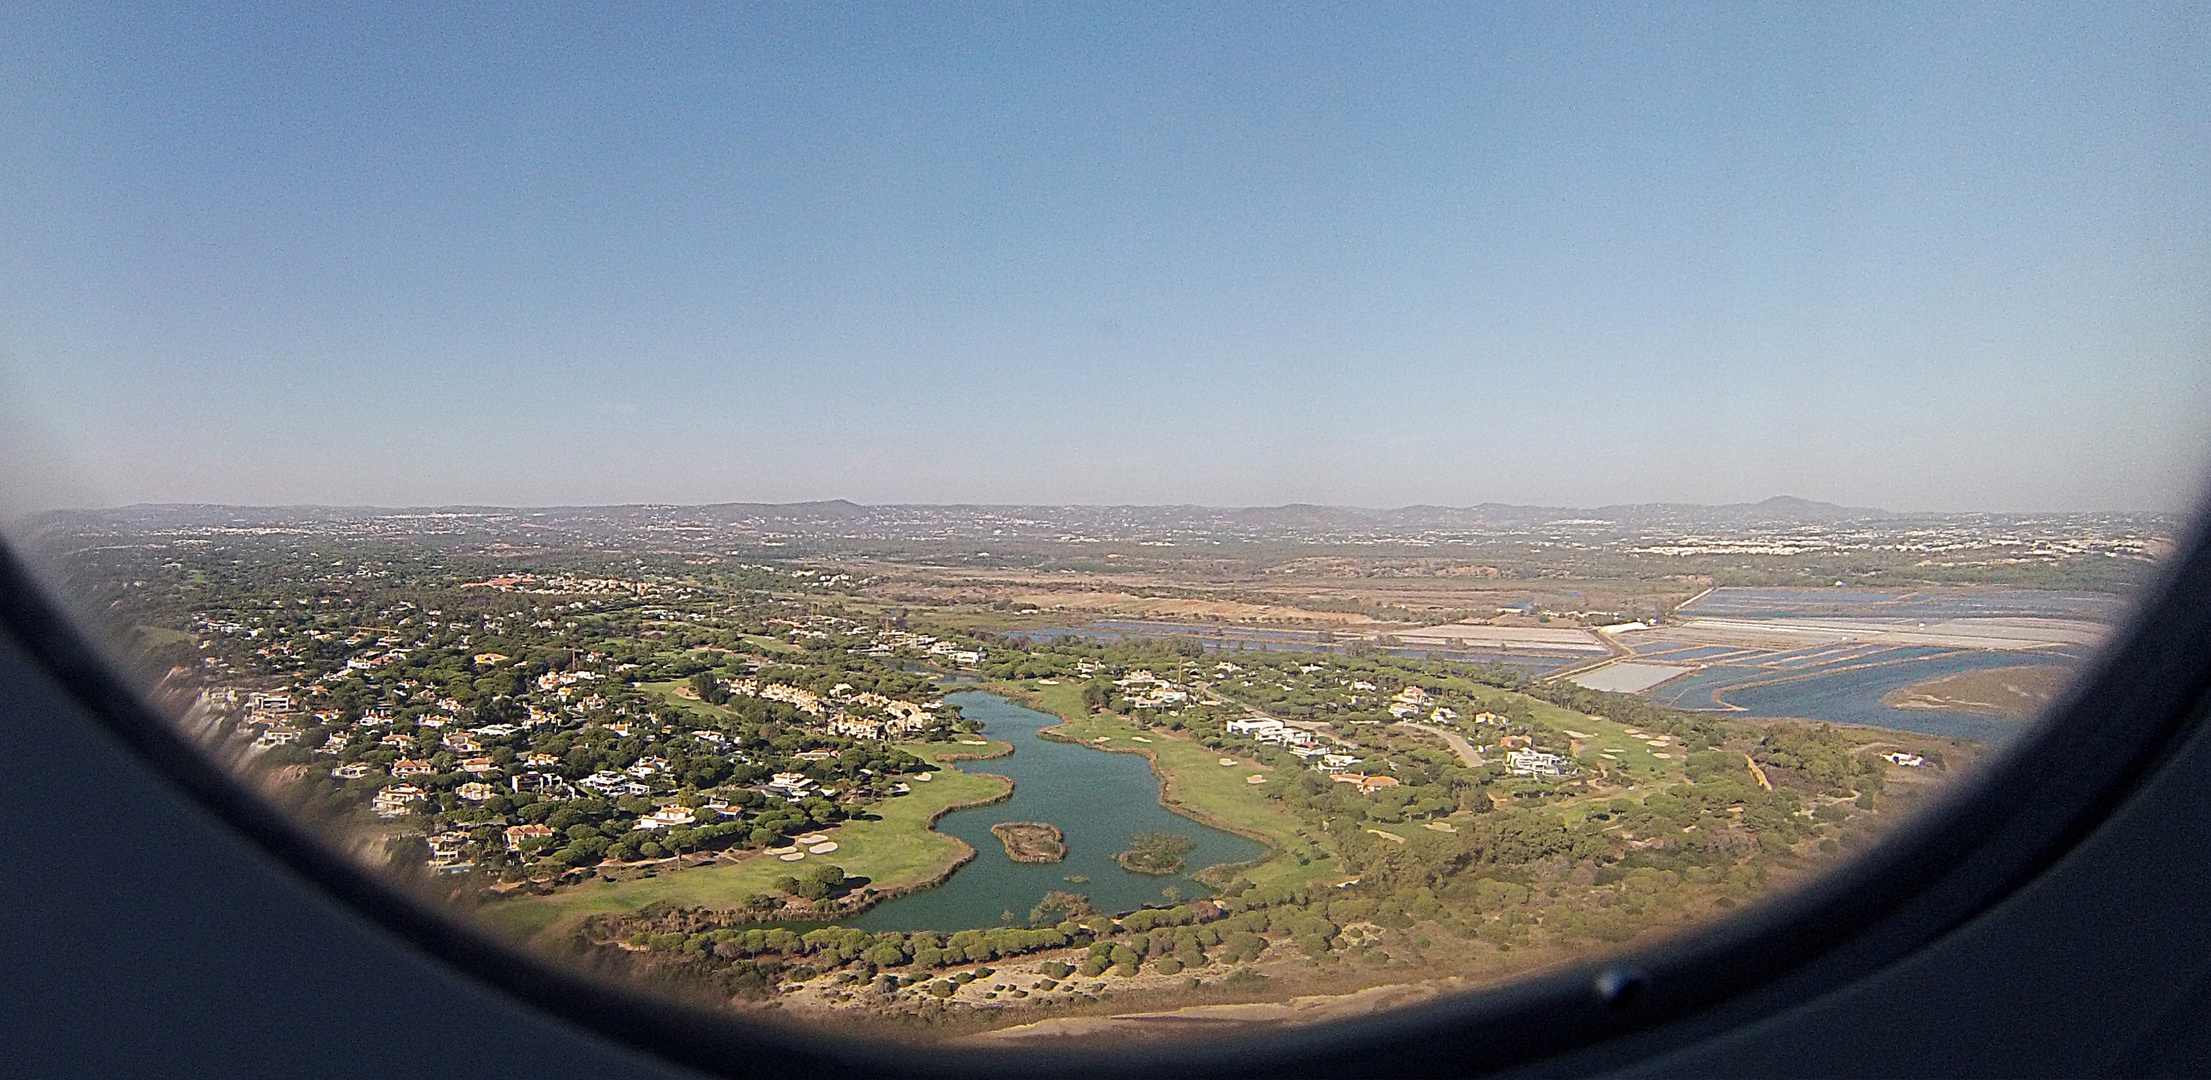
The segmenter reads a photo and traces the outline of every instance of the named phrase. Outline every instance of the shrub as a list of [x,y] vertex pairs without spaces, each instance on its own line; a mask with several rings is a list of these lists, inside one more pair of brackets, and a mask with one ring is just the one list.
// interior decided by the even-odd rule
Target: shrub
[[1229,958],[1238,962],[1248,962],[1258,959],[1264,952],[1268,945],[1266,939],[1247,931],[1238,931],[1226,935],[1223,940],[1223,945],[1228,951]]

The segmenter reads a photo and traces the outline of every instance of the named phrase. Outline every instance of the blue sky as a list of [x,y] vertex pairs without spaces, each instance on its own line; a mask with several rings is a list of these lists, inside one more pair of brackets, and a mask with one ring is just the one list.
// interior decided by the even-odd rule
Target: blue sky
[[861,6],[233,6],[170,10],[55,3],[0,15],[0,416],[15,463],[3,494],[20,504],[155,501],[519,504],[849,498],[865,501],[1349,503],[1732,501],[1783,493],[1899,509],[2174,509],[2196,501],[2211,406],[2211,13],[2178,5],[1645,5]]

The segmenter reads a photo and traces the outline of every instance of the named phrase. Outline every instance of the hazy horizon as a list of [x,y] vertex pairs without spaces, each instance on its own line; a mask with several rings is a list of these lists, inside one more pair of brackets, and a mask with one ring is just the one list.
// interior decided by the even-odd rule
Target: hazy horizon
[[2175,511],[2197,502],[2211,440],[2211,10],[2184,4],[1804,8],[1445,6],[1361,10],[958,5],[915,10],[766,7],[490,14],[399,2],[364,12],[85,6],[0,13],[0,253],[0,503],[18,509],[153,502],[249,505],[622,505],[846,498],[869,505],[1557,505],[1754,502],[1776,492],[1901,512]]
[[1418,503],[1376,505],[1295,501],[1284,503],[1109,503],[1052,501],[1030,502],[988,502],[864,501],[834,497],[780,501],[722,500],[692,502],[636,501],[601,503],[332,503],[328,502],[234,503],[151,501],[95,506],[57,506],[42,509],[52,512],[98,513],[138,509],[175,509],[198,508],[277,511],[284,510],[381,511],[535,511],[658,508],[680,509],[743,506],[775,509],[843,504],[863,508],[1088,509],[1130,509],[1240,511],[1308,508],[1369,513],[1387,513],[1418,509],[1470,510],[1484,507],[1573,511],[1668,507],[1716,509],[1759,506],[1782,502],[1900,516],[1967,515],[1985,513],[2008,515],[2117,514],[2164,515],[2189,513],[2194,507],[2065,511],[2048,509],[2004,511],[1877,507],[1848,505],[1784,494],[1728,503],[1706,503],[1671,500],[1643,500],[1595,505],[1538,502]]

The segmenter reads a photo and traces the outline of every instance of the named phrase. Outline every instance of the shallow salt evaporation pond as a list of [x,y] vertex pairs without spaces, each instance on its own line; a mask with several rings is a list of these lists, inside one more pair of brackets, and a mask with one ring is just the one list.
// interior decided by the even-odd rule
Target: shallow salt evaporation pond
[[1589,689],[1620,693],[1632,693],[1648,689],[1671,679],[1693,672],[1694,668],[1681,665],[1638,663],[1614,663],[1570,677],[1569,681]]
[[[978,856],[939,887],[884,903],[843,924],[874,930],[955,930],[1000,925],[1010,911],[1015,923],[1025,923],[1032,908],[1050,891],[1084,894],[1098,911],[1119,913],[1164,900],[1163,889],[1173,888],[1183,900],[1210,892],[1190,875],[1209,865],[1255,859],[1266,852],[1262,844],[1173,813],[1159,803],[1160,785],[1145,757],[1109,752],[1039,736],[1038,731],[1060,723],[1056,716],[1029,709],[992,694],[973,691],[948,696],[966,716],[984,722],[984,735],[1010,743],[1015,751],[1007,757],[959,763],[964,771],[1001,774],[1016,782],[1015,794],[1009,801],[951,812],[936,827],[976,848]],[[1144,833],[1176,833],[1197,842],[1178,874],[1157,877],[1129,872],[1114,860]],[[1014,862],[990,827],[1010,821],[1044,822],[1062,829],[1067,854],[1063,862],[1043,864]]]

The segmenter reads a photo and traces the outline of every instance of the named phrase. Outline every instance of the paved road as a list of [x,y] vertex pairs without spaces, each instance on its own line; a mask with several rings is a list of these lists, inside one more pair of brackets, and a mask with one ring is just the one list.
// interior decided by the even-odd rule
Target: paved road
[[1460,757],[1465,764],[1471,767],[1483,766],[1485,762],[1470,743],[1458,733],[1439,727],[1407,721],[1400,721],[1398,725],[1438,736],[1444,740]]

